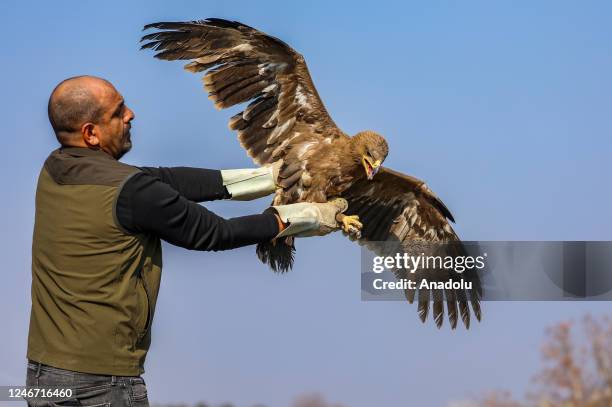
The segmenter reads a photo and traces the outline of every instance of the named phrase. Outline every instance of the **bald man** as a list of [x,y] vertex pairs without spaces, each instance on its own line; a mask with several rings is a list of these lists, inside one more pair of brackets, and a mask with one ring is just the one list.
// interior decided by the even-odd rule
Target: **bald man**
[[36,213],[32,251],[32,304],[27,354],[28,362],[26,385],[33,388],[50,387],[59,390],[48,397],[27,397],[28,405],[49,405],[148,406],[146,386],[143,378],[145,358],[151,342],[151,330],[162,269],[161,239],[178,246],[194,250],[225,250],[272,240],[282,236],[309,236],[326,234],[339,228],[335,215],[346,210],[346,201],[340,200],[318,204],[301,203],[268,208],[264,213],[226,219],[218,216],[196,203],[218,199],[250,200],[275,192],[279,163],[268,167],[249,169],[217,170],[181,167],[171,168],[135,167],[118,161],[132,148],[130,130],[134,113],[110,82],[90,75],[66,79],[54,89],[49,99],[48,115],[60,147],[51,153],[40,172],[36,194]]

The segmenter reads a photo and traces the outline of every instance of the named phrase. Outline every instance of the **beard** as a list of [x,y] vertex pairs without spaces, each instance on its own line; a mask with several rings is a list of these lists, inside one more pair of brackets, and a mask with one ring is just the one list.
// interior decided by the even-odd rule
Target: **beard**
[[120,150],[118,154],[117,161],[132,149],[132,143],[131,138],[130,127],[128,127],[124,133],[123,142]]

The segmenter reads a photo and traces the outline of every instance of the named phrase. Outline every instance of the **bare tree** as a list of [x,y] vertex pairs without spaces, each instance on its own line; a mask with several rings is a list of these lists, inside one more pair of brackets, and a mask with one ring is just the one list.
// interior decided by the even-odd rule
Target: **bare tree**
[[541,350],[544,365],[534,378],[535,388],[527,394],[526,402],[515,401],[509,392],[491,392],[472,403],[466,404],[472,407],[612,407],[612,321],[608,316],[597,319],[588,316],[583,319],[582,330],[576,332],[573,322],[562,322],[546,330],[546,337]]

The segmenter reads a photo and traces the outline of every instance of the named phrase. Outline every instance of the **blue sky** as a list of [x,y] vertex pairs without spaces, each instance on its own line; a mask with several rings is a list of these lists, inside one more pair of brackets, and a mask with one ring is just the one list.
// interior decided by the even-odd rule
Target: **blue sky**
[[[23,383],[30,300],[30,255],[35,181],[44,159],[56,144],[46,117],[46,99],[56,83],[69,76],[92,73],[114,82],[136,114],[132,132],[135,148],[123,160],[133,164],[239,168],[253,165],[225,125],[232,112],[216,112],[202,90],[199,78],[182,70],[181,64],[153,60],[151,53],[138,51],[142,25],[150,22],[218,17],[240,20],[285,40],[304,55],[321,96],[337,124],[349,134],[370,128],[386,136],[391,151],[385,165],[426,180],[453,211],[460,235],[467,240],[611,240],[610,206],[612,73],[612,4],[604,1],[473,2],[257,2],[237,1],[45,2],[3,2],[3,25],[1,127],[6,150],[0,173],[5,190],[0,206],[0,254],[4,262],[5,284],[0,285],[0,310],[4,323],[0,353],[0,385]],[[419,323],[414,307],[401,303],[360,302],[359,249],[340,235],[298,241],[296,267],[288,276],[275,276],[256,261],[253,247],[222,253],[197,253],[165,246],[164,273],[145,376],[151,401],[234,401],[240,407],[262,402],[271,407],[287,406],[296,395],[314,390],[350,407],[427,405],[439,406],[497,386],[521,392],[539,363],[538,350],[544,327],[560,320],[610,312],[609,303],[485,303],[483,322],[469,331],[441,329]],[[248,203],[218,202],[207,206],[227,217],[263,211],[269,199]]]

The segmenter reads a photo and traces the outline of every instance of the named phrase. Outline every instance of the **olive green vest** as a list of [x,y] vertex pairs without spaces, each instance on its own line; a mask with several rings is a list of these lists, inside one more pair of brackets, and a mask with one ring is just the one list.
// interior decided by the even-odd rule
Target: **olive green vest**
[[83,148],[63,148],[55,151],[48,157],[40,174],[36,194],[36,210],[32,252],[32,304],[27,355],[29,359],[60,368],[88,373],[131,376],[142,374],[145,357],[150,344],[150,332],[160,281],[162,264],[160,240],[154,236],[130,233],[122,229],[115,216],[115,203],[122,186],[139,169],[119,162],[102,151]]

